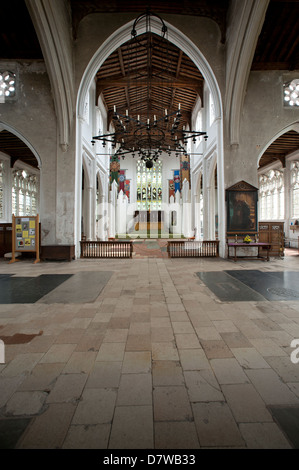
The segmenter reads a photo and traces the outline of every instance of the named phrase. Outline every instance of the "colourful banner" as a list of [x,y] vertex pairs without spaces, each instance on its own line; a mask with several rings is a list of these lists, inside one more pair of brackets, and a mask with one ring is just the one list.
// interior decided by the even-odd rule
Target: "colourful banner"
[[114,180],[115,180],[118,185],[119,183],[118,178],[119,180],[120,163],[120,159],[118,156],[114,155],[110,157],[110,185],[112,184]]
[[130,180],[125,180],[124,188],[124,192],[128,199],[128,202],[130,202]]
[[175,193],[178,191],[180,191],[180,170],[174,170],[174,189]]
[[121,189],[124,193],[125,187],[125,170],[120,170],[119,173],[119,191],[121,191]]
[[181,158],[180,166],[181,170],[181,181],[182,185],[185,179],[189,182],[189,188],[191,188],[190,171],[190,159],[189,155],[182,155]]
[[175,197],[174,185],[174,181],[173,180],[169,180],[169,200],[171,196]]

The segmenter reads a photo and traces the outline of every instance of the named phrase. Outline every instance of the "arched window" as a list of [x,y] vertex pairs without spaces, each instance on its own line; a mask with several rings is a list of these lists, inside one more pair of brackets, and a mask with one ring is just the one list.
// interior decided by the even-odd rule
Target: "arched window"
[[271,170],[266,173],[259,176],[259,208],[260,220],[279,220],[284,218],[284,175],[282,171],[278,170]]
[[0,103],[3,103],[6,99],[15,97],[16,93],[16,76],[14,72],[6,71],[0,71]]
[[290,196],[291,202],[291,217],[294,218],[299,218],[299,161],[293,161],[290,168],[291,172],[291,183],[290,188],[291,192]]
[[25,170],[15,170],[13,173],[12,202],[12,211],[14,215],[19,216],[33,216],[37,215],[38,207],[37,208],[38,188],[38,184],[37,175],[30,174]]
[[142,160],[137,160],[137,193],[136,197],[138,210],[161,210],[162,204],[162,162],[159,160],[153,164],[153,168],[147,168],[146,163]]

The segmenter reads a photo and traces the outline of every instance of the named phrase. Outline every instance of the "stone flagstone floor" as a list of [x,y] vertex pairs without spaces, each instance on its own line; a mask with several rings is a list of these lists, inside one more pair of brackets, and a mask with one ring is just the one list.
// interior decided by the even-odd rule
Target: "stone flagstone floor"
[[40,301],[30,304],[0,304],[0,336],[5,342],[5,363],[0,365],[0,448],[37,449],[160,449],[277,448],[290,449],[296,446],[290,435],[276,422],[270,408],[276,406],[297,411],[299,406],[299,365],[291,362],[291,341],[299,337],[299,301],[221,302],[195,274],[199,271],[219,271],[235,269],[257,269],[265,271],[299,271],[298,256],[292,256],[267,262],[212,259],[169,259],[162,257],[125,260],[82,260],[33,264],[29,259],[13,264],[0,260],[0,273],[22,276],[38,276],[42,274],[72,274],[85,272],[114,271],[95,301],[82,303],[44,303]]

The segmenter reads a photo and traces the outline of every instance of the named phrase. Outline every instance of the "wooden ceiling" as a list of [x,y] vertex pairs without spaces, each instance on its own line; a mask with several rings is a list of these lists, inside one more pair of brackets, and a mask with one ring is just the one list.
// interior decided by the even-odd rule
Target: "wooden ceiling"
[[[252,62],[252,70],[281,70],[290,71],[299,69],[299,0],[270,0],[264,23]],[[69,0],[70,8],[73,24],[73,35],[75,40],[79,24],[86,15],[97,13],[106,14],[132,12],[136,17],[150,6],[151,10],[162,17],[166,14],[200,16],[207,17],[216,22],[219,28],[221,41],[225,45],[227,24],[226,20],[230,2],[229,0],[153,0],[149,1],[137,0]],[[1,2],[0,27],[0,60],[43,60],[41,49],[29,14],[24,0],[10,0]],[[163,106],[159,86],[152,87],[152,107],[176,107],[180,101],[183,112],[183,119],[188,123],[197,96],[201,96],[202,80],[200,73],[186,56],[174,46],[170,44],[171,56],[171,70],[173,81],[168,91],[163,94]],[[123,84],[127,73],[124,52],[125,47],[121,45],[108,59],[97,75],[98,93],[103,93],[110,117],[114,103],[121,108],[133,110],[135,105],[133,88],[130,93]],[[279,159],[282,163],[284,157],[298,148],[297,133],[288,132],[268,148],[260,162],[261,167]],[[13,159],[18,155],[28,163],[36,167],[37,163],[33,153],[31,163],[29,157],[30,151],[25,155],[24,143],[16,137],[14,150],[8,148],[6,131],[1,131],[0,136],[0,150],[14,152]],[[108,87],[104,80],[115,79],[114,87]],[[158,55],[155,67],[160,67]],[[138,103],[142,102],[141,94]],[[116,64],[116,69],[111,67]],[[14,138],[11,134],[10,139]]]
[[[178,127],[179,137],[184,126],[191,125],[191,113],[199,95],[203,100],[203,76],[188,56],[166,39],[152,33],[144,33],[124,44],[111,54],[101,67],[97,74],[97,95],[101,94],[108,111],[108,121],[110,122],[113,116],[115,106],[118,114],[125,116],[128,109],[128,115],[135,119],[131,123],[130,134],[130,142],[138,132],[135,122],[140,115],[140,121],[146,124],[148,118],[152,124],[155,115],[158,122],[158,127],[165,136],[164,147],[172,146],[171,129],[179,107],[182,115]],[[168,122],[164,121],[166,109],[169,117]]]
[[2,130],[0,133],[0,150],[10,156],[11,164],[11,169],[17,160],[20,160],[29,165],[35,168],[38,168],[38,163],[34,155],[31,150],[22,140],[12,133],[6,130]]
[[282,166],[285,167],[285,160],[287,156],[299,149],[299,133],[293,131],[289,131],[278,138],[270,145],[264,153],[260,160],[259,164],[259,168],[262,168],[270,164],[280,161]]
[[27,8],[24,0],[1,0],[0,21],[0,60],[4,59],[13,60],[43,60],[43,56],[36,33],[34,28]]
[[288,70],[290,71],[299,69],[299,0],[271,0],[267,10],[262,30],[259,37],[251,68],[253,70]]

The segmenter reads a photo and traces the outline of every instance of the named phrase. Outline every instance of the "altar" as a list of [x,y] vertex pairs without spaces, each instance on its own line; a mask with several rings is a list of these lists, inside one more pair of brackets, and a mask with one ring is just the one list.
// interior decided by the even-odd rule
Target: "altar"
[[148,210],[146,211],[143,210],[134,212],[135,226],[135,231],[155,231],[159,230],[163,231],[164,227],[164,211],[160,210],[152,211]]
[[[236,263],[236,259],[247,258],[247,259],[264,260],[269,261],[269,251],[271,247],[271,244],[267,243],[259,242],[249,242],[251,243],[240,242],[236,241],[238,242],[229,242],[227,243],[228,247],[228,257],[229,259],[233,258]],[[245,248],[247,249],[252,247],[256,247],[258,248],[258,252],[256,256],[254,256],[247,254],[243,254],[243,256],[237,256],[237,248]],[[230,256],[230,248],[234,248],[234,256]],[[266,250],[266,256],[262,256],[260,252],[260,250]]]

